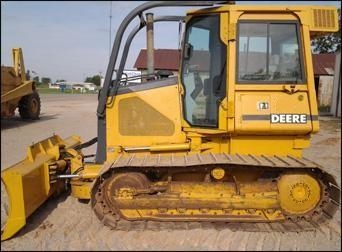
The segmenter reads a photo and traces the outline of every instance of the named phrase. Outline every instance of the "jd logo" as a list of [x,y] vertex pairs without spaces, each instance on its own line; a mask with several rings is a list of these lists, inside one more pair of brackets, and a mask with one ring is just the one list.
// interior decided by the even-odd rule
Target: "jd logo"
[[271,123],[279,123],[298,124],[306,124],[307,122],[307,118],[306,114],[271,114]]
[[257,108],[260,110],[265,110],[269,109],[269,103],[267,102],[258,102],[257,104]]

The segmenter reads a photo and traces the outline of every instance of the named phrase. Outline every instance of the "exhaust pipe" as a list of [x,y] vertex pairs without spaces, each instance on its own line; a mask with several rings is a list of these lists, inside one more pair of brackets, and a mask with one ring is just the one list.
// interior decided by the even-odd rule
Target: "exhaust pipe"
[[147,13],[146,16],[146,28],[147,36],[146,34],[147,42],[147,74],[150,75],[154,74],[154,32],[153,17],[153,13]]

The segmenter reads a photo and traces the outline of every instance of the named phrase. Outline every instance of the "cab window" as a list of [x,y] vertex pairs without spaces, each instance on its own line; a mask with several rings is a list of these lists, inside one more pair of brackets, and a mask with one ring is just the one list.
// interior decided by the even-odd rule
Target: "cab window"
[[244,83],[303,83],[302,64],[299,45],[298,23],[272,23],[250,22],[240,22],[238,25],[239,38],[238,43],[238,70],[237,83]]

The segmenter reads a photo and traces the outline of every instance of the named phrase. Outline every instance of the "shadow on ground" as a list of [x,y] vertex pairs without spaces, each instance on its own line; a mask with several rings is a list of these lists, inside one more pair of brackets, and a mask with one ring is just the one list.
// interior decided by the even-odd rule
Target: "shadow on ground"
[[24,126],[29,124],[33,124],[38,122],[51,120],[52,119],[56,119],[59,114],[47,115],[42,114],[38,120],[24,120],[19,117],[21,116],[15,116],[12,118],[5,119],[1,118],[1,130],[11,129],[12,128]]

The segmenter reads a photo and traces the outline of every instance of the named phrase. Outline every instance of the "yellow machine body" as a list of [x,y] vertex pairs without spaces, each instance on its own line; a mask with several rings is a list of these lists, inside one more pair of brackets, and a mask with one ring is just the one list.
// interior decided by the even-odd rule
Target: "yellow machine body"
[[[102,164],[85,164],[81,152],[73,148],[81,142],[75,139],[63,140],[57,137],[46,140],[31,147],[27,159],[3,171],[1,176],[11,199],[11,210],[2,240],[9,238],[25,224],[25,218],[56,190],[52,190],[48,168],[52,163],[61,174],[70,174],[70,182],[73,196],[82,199],[91,199],[96,214],[107,225],[115,227],[117,218],[103,209],[118,209],[117,215],[127,220],[179,220],[230,221],[235,219],[239,221],[283,221],[293,215],[311,216],[322,200],[325,188],[315,174],[321,172],[314,164],[301,158],[302,150],[310,145],[310,135],[319,131],[318,115],[311,53],[310,38],[320,32],[333,32],[338,30],[337,8],[314,6],[246,6],[228,5],[188,12],[187,21],[189,25],[195,17],[210,16],[217,17],[218,40],[225,52],[223,65],[225,89],[220,99],[210,105],[212,110],[217,105],[217,122],[209,127],[196,125],[195,118],[203,117],[204,93],[197,92],[195,107],[192,111],[192,118],[188,116],[187,98],[189,91],[185,82],[193,76],[183,74],[187,60],[183,49],[179,77],[119,87],[116,93],[108,96],[106,107],[106,161]],[[301,65],[302,83],[269,81],[265,83],[238,79],[238,55],[243,31],[239,25],[253,22],[269,24],[296,24]],[[265,172],[277,172],[277,176],[268,181]],[[64,156],[58,154],[66,152],[73,155]],[[334,182],[329,176],[326,181]]]

